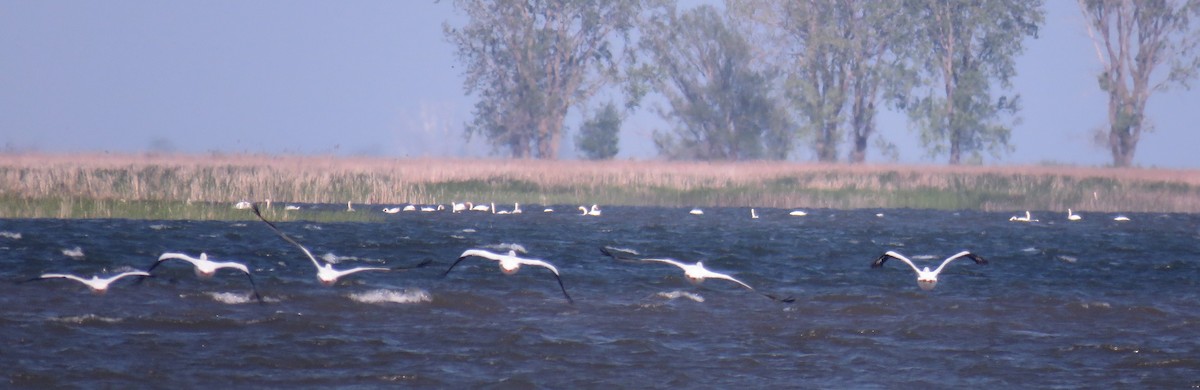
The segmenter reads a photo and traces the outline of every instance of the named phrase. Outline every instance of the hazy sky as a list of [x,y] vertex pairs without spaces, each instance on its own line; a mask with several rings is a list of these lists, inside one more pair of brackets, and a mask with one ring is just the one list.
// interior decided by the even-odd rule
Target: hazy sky
[[[487,156],[489,149],[480,139],[466,144],[461,129],[470,116],[473,99],[465,94],[452,49],[442,34],[442,22],[465,23],[448,2],[386,1],[327,2],[323,1],[0,1],[0,148],[7,150],[140,152],[144,151],[355,154],[395,157],[440,156]],[[1015,128],[1011,141],[1016,151],[998,160],[986,156],[987,164],[1061,163],[1091,166],[1111,163],[1109,151],[1092,143],[1092,131],[1105,125],[1106,101],[1095,80],[1099,65],[1075,1],[1047,0],[1047,19],[1038,39],[1026,41],[1027,51],[1018,61],[1019,75],[1013,83],[1023,100],[1022,123]],[[1158,130],[1143,137],[1134,160],[1138,166],[1200,168],[1194,149],[1200,142],[1200,91],[1177,89],[1151,97],[1148,113]],[[885,112],[878,125],[885,137],[899,145],[900,162],[945,163],[945,155],[931,160],[919,146],[903,115]],[[649,113],[630,118],[623,131],[619,158],[654,158],[651,131],[666,126]],[[576,155],[573,143],[562,148],[565,159]],[[872,149],[868,161],[887,161]],[[805,149],[796,157],[805,161],[812,155]]]

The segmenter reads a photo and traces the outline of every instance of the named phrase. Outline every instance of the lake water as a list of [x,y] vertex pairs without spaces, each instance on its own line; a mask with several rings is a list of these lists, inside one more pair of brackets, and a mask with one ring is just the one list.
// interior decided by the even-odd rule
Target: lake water
[[[149,268],[163,251],[247,262],[267,303],[253,301],[246,277],[225,270],[212,279],[199,279],[184,262],[166,262],[146,281],[118,280],[105,295],[92,294],[81,284],[61,279],[0,285],[0,382],[11,388],[89,387],[236,387],[601,388],[699,388],[1116,387],[1197,388],[1200,381],[1200,216],[1187,214],[1129,214],[1130,222],[1113,222],[1113,214],[1083,214],[1083,221],[1067,222],[1064,213],[1033,212],[1039,223],[1009,222],[1010,213],[909,210],[809,210],[809,216],[793,217],[779,209],[759,209],[755,220],[745,208],[709,209],[700,217],[678,208],[608,207],[600,217],[586,217],[570,211],[548,214],[527,212],[518,215],[401,212],[380,223],[279,222],[280,228],[338,267],[371,265],[398,266],[433,260],[431,267],[401,272],[367,272],[348,276],[332,288],[318,284],[311,261],[260,222],[101,220],[0,220],[0,278],[20,282],[50,271],[90,275]],[[647,256],[704,262],[711,269],[728,272],[765,293],[795,297],[795,303],[779,303],[719,279],[691,286],[672,265],[618,262],[599,254],[603,245],[634,249]],[[500,273],[495,262],[469,258],[443,278],[443,273],[463,250],[515,243],[557,266],[574,303],[569,305],[547,269],[526,267],[510,277]],[[963,260],[949,264],[932,292],[917,288],[914,272],[898,260],[872,270],[870,262],[890,249],[931,267],[962,249],[988,258],[988,266]]]

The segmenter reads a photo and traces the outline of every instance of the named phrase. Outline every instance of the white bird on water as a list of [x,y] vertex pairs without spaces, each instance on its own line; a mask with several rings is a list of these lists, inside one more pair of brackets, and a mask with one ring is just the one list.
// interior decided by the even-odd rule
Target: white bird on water
[[796,210],[789,212],[789,215],[792,216],[805,216],[808,214],[804,211],[800,210]]
[[704,214],[703,210],[702,210],[698,208],[694,208],[688,212],[690,213],[688,214],[697,215],[702,215]]
[[152,275],[144,271],[131,271],[125,272],[103,279],[97,276],[87,279],[73,275],[67,274],[48,273],[27,281],[32,281],[54,279],[68,279],[77,281],[86,285],[97,295],[106,293],[111,283],[122,278],[130,276],[141,276],[146,277]]
[[1080,215],[1073,213],[1071,209],[1069,207],[1067,215],[1067,219],[1073,221],[1077,221],[1082,219]]
[[[758,292],[757,290],[745,283],[729,275],[711,271],[704,267],[703,263],[700,260],[693,264],[687,264],[674,259],[664,258],[644,258],[632,257],[637,253],[629,251],[608,247],[600,247],[601,253],[616,260],[650,262],[655,262],[673,265],[682,269],[687,280],[694,285],[699,285],[709,278],[727,280],[753,291]],[[794,302],[794,298],[790,297],[784,298],[779,298],[773,295],[763,293],[759,292],[759,294],[776,301],[789,303]]]
[[308,249],[288,236],[280,230],[272,223],[263,217],[256,205],[251,209],[257,217],[264,222],[277,234],[286,241],[300,248],[312,262],[317,269],[317,278],[323,285],[330,286],[334,285],[340,277],[359,272],[368,271],[385,271],[399,270],[423,267],[431,263],[431,260],[427,260],[417,265],[406,267],[405,266],[388,268],[382,267],[358,267],[345,270],[337,270],[327,263],[323,264],[315,258]]
[[218,270],[225,268],[231,269],[239,271],[247,276],[255,296],[260,303],[264,301],[257,290],[256,285],[249,269],[246,265],[236,262],[221,262],[209,260],[206,253],[201,253],[199,259],[182,253],[167,252],[162,254],[159,258],[146,272],[152,271],[161,264],[167,260],[176,259],[185,261],[193,265],[195,274],[199,277],[205,279],[212,278]]
[[516,250],[511,250],[506,254],[499,254],[484,250],[476,249],[470,249],[463,252],[460,256],[445,272],[442,276],[446,276],[457,264],[470,257],[479,257],[495,261],[498,261],[501,271],[506,275],[511,275],[516,273],[522,265],[527,265],[544,267],[550,270],[556,278],[564,295],[569,303],[573,303],[573,299],[568,295],[558,270],[551,264],[542,260],[522,258],[516,256]]
[[932,290],[937,284],[937,277],[946,265],[957,259],[964,257],[971,259],[977,264],[985,265],[989,262],[985,259],[967,251],[960,252],[944,260],[937,269],[932,271],[927,267],[920,269],[910,260],[897,252],[892,251],[888,251],[871,263],[871,268],[881,268],[886,261],[890,258],[898,259],[909,265],[917,273],[917,282],[919,287],[924,290]]
[[1010,217],[1009,221],[1022,222],[1038,222],[1038,219],[1033,219],[1031,215],[1030,211],[1027,210],[1024,217],[1014,216]]
[[401,211],[401,207],[393,207],[389,208],[383,208],[382,210],[384,213],[393,214],[397,213]]
[[750,211],[751,217],[751,219],[758,219],[759,217],[756,212],[755,209],[752,208]]
[[596,204],[593,204],[590,209],[590,210],[582,205],[577,208],[581,211],[581,215],[590,216],[601,216],[601,211]]
[[1119,215],[1115,217],[1112,219],[1115,221],[1129,221],[1131,220],[1127,217],[1123,215]]

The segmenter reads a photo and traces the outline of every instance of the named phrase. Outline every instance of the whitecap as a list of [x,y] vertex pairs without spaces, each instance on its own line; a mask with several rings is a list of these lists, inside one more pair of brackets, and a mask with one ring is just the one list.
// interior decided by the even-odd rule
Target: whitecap
[[1031,253],[1038,252],[1038,249],[1034,247],[1028,247],[1023,249],[1022,248],[1022,252]]
[[1058,259],[1067,263],[1075,263],[1079,260],[1076,257],[1064,255],[1060,255],[1059,254]]
[[77,246],[70,249],[62,249],[62,254],[69,257],[77,259],[84,257],[84,254],[81,247]]
[[698,294],[688,292],[684,291],[676,290],[675,291],[665,292],[661,292],[657,293],[657,296],[668,299],[672,300],[680,298],[686,298],[692,300],[696,302],[704,302],[705,298]]
[[254,301],[250,295],[226,292],[210,292],[206,294],[216,301],[227,304],[244,304]]
[[85,315],[51,318],[52,321],[75,324],[96,323],[115,323],[123,321],[119,318],[99,316],[94,314],[85,314]]
[[22,238],[22,234],[18,232],[17,232],[0,231],[0,237],[8,238],[9,239],[18,240]]
[[422,289],[412,289],[396,290],[378,289],[361,293],[352,293],[347,296],[352,300],[362,303],[371,303],[375,304],[382,303],[418,303],[429,302],[432,300],[430,293]]
[[152,230],[162,230],[167,229],[170,227],[168,225],[162,224],[154,224],[149,226]]
[[307,224],[303,226],[304,229],[318,231],[323,230],[321,226],[313,224]]
[[475,229],[471,228],[465,228],[467,229],[462,229],[462,232],[467,233],[475,233],[476,231]]

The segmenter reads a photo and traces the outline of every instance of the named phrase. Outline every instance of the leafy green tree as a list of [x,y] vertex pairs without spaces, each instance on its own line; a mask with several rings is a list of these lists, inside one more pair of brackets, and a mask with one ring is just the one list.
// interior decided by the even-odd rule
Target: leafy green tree
[[658,106],[655,111],[663,118],[678,125],[668,131],[656,131],[654,137],[656,146],[661,154],[673,159],[732,160],[769,159],[785,159],[792,148],[792,126],[788,117],[772,95],[772,86],[776,77],[773,69],[756,69],[750,43],[737,30],[729,27],[720,12],[706,4],[677,14],[673,4],[666,4],[641,27],[640,53],[646,56],[643,66],[635,70],[639,81],[647,84],[646,90],[661,94],[666,99],[667,107]]
[[619,133],[622,121],[620,112],[613,103],[609,102],[602,107],[592,118],[584,122],[580,127],[580,131],[576,139],[577,148],[584,153],[586,158],[594,160],[612,159],[618,152]]
[[1011,149],[1008,143],[1012,127],[1001,119],[1002,115],[1011,115],[1016,124],[1015,114],[1019,111],[1019,95],[992,97],[994,85],[1006,89],[1011,87],[1010,79],[1015,75],[1015,57],[1023,51],[1022,42],[1025,36],[1035,36],[1044,17],[1041,0],[987,0],[973,1],[943,0],[910,0],[905,3],[906,10],[917,20],[913,59],[923,72],[925,90],[917,89],[917,96],[907,104],[910,116],[921,132],[921,141],[931,155],[949,154],[949,164],[960,164],[965,154],[979,160],[979,151],[987,150],[995,157]]
[[505,148],[515,157],[557,158],[566,115],[571,108],[584,103],[615,76],[619,61],[611,51],[617,37],[626,39],[642,6],[642,0],[453,0],[454,7],[465,13],[469,20],[463,27],[443,26],[445,36],[456,48],[456,53],[464,68],[466,93],[478,96],[471,122],[466,126],[467,136],[480,135],[487,137],[495,149]]
[[[1145,110],[1149,97],[1155,92],[1163,91],[1175,83],[1187,88],[1189,80],[1195,78],[1200,67],[1200,57],[1196,50],[1200,37],[1200,30],[1190,25],[1190,20],[1200,17],[1200,1],[1194,0],[1175,1],[1169,0],[1134,1],[1129,0],[1079,0],[1079,4],[1088,22],[1088,31],[1093,40],[1097,56],[1104,68],[1098,79],[1100,87],[1109,96],[1107,142],[1111,152],[1114,166],[1126,167],[1132,164],[1137,145],[1143,133],[1151,131],[1152,127],[1145,119]],[[1169,71],[1155,73],[1164,65],[1169,65]]]
[[786,93],[793,110],[805,125],[800,135],[810,138],[818,160],[828,162],[838,161],[839,147],[847,138],[851,146],[849,161],[860,163],[864,161],[869,140],[876,135],[875,123],[877,100],[891,85],[884,82],[904,76],[904,64],[893,49],[908,42],[911,22],[907,22],[901,0],[820,0],[798,1],[754,0],[730,0],[729,7],[735,15],[750,22],[747,31],[768,48],[763,55],[780,64],[785,77]]

